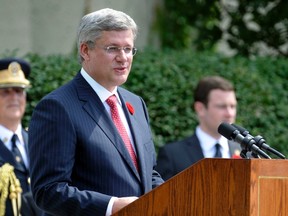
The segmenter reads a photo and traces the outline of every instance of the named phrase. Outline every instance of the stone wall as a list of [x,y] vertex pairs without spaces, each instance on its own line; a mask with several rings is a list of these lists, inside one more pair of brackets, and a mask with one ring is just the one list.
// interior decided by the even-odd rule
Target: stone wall
[[76,33],[79,22],[82,16],[88,12],[107,7],[122,11],[128,14],[135,20],[139,27],[139,34],[136,43],[136,47],[141,48],[151,45],[155,46],[157,39],[151,30],[151,26],[155,15],[155,8],[161,0],[60,0],[0,0],[0,26],[1,30],[0,39],[0,54],[10,54],[15,50],[17,55],[22,55],[30,52],[42,55],[57,54],[69,54],[76,46]]

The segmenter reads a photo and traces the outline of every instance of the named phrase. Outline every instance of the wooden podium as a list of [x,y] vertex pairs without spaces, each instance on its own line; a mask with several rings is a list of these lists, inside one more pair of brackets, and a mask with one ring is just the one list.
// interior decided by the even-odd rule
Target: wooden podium
[[264,159],[203,159],[167,181],[162,185],[156,188],[144,195],[134,202],[122,209],[113,216],[198,216],[261,216],[288,215],[288,160]]

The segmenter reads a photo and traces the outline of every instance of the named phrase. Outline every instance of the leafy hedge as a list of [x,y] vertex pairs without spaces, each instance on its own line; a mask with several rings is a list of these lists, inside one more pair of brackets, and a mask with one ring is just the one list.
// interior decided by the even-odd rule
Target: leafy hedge
[[[287,144],[288,136],[288,118],[288,60],[283,58],[267,58],[261,57],[251,60],[242,57],[230,58],[211,53],[193,53],[189,51],[167,51],[163,52],[150,50],[141,51],[135,56],[131,74],[124,87],[142,96],[146,102],[149,110],[151,125],[154,134],[156,149],[168,142],[180,139],[192,134],[197,123],[195,114],[192,108],[193,89],[200,78],[207,75],[220,75],[232,81],[237,89],[238,107],[237,124],[246,128],[254,135],[262,135],[270,145],[288,156],[288,148]],[[58,55],[44,56],[30,54],[24,57],[32,64],[31,81],[33,86],[28,93],[28,102],[26,115],[22,124],[27,126],[34,107],[43,96],[74,77],[79,70],[80,66],[75,56],[62,56]]]

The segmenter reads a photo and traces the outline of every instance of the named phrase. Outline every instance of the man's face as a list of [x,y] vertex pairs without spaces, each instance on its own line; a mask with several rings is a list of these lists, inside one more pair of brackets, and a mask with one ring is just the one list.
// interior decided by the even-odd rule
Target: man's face
[[89,49],[86,44],[82,44],[80,49],[82,57],[84,58],[84,62],[82,64],[84,68],[91,77],[95,79],[98,83],[105,87],[107,90],[111,91],[117,86],[121,85],[126,82],[130,71],[133,59],[132,52],[126,54],[123,49],[118,50],[116,49],[112,50],[112,52],[108,52],[107,48],[112,46],[118,48],[133,48],[134,44],[134,40],[132,30],[124,30],[122,31],[105,31],[101,33],[101,38],[95,41],[95,46],[93,49]]
[[7,88],[0,88],[0,124],[1,124],[5,125],[16,121],[21,122],[21,120],[24,114],[26,105],[26,93],[24,89],[22,88],[14,87],[11,87]]
[[213,136],[216,137],[220,136],[218,133],[218,127],[222,122],[233,123],[235,122],[235,120],[237,112],[237,102],[236,98],[235,93],[234,91],[225,91],[217,89],[215,89],[210,92],[207,106],[201,103],[200,107],[201,107],[197,113],[198,113],[199,120],[201,128],[208,133]]

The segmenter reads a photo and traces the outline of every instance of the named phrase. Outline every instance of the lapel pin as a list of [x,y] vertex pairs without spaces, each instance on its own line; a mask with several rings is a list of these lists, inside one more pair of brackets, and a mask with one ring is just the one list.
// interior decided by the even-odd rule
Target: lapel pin
[[126,102],[126,105],[131,115],[133,115],[135,111],[134,112],[134,107],[128,102]]

